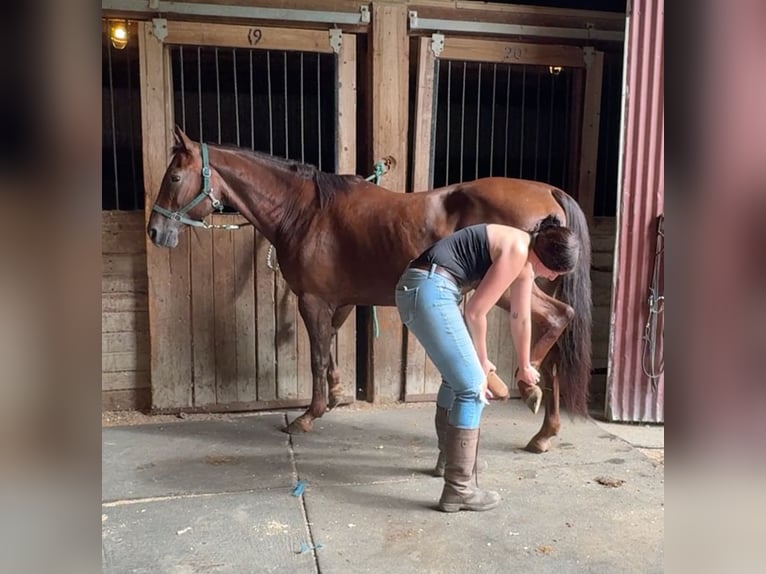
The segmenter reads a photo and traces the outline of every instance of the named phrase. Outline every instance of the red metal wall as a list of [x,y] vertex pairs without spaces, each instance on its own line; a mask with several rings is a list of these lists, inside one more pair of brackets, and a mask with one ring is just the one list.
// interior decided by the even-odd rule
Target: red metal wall
[[664,0],[636,0],[630,3],[626,34],[625,99],[618,222],[612,308],[606,414],[609,420],[652,422],[664,422],[664,375],[659,376],[656,391],[642,366],[643,338],[648,312],[647,298],[655,257],[657,217],[664,209]]

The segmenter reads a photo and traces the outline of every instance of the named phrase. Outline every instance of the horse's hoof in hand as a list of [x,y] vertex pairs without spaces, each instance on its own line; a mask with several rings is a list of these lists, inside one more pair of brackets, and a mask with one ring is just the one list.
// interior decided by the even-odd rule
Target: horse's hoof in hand
[[336,392],[331,391],[329,396],[327,408],[326,410],[329,411],[341,404],[342,399],[343,390],[341,386]]
[[292,422],[282,429],[282,431],[288,434],[301,434],[309,432],[312,430],[313,424],[311,421],[307,421],[301,416],[292,421]]
[[525,403],[532,412],[532,413],[537,414],[539,410],[542,401],[543,395],[542,391],[538,385],[529,389],[529,392],[525,399]]

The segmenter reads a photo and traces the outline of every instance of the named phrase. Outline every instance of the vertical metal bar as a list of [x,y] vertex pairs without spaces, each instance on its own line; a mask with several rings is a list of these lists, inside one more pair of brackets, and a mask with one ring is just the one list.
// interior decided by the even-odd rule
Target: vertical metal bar
[[524,135],[525,115],[526,69],[526,64],[522,64],[522,94],[521,111],[520,134],[520,148],[519,171],[518,177],[523,179],[523,167],[524,145]]
[[133,118],[134,108],[132,93],[131,68],[131,60],[128,50],[123,50],[127,68],[127,81],[128,87],[127,91],[128,95],[129,142],[131,163],[131,177],[133,197],[133,209],[139,209],[140,205],[139,201],[139,189],[140,185],[137,181],[135,149],[134,126]]
[[250,112],[251,144],[251,149],[255,150],[255,143],[254,136],[255,132],[254,125],[254,98],[253,75],[253,51],[254,50],[250,49],[249,54],[249,65],[250,99]]
[[180,72],[181,104],[181,114],[182,116],[181,121],[182,127],[185,132],[186,128],[186,121],[185,98],[185,90],[184,67],[184,46],[180,44],[179,49]]
[[273,155],[273,116],[272,93],[271,75],[270,58],[270,51],[267,51],[266,55],[267,57],[267,69],[268,99],[269,121],[269,153]]
[[239,104],[238,106],[239,98],[237,76],[237,69],[236,48],[232,48],[233,66],[234,95],[235,111],[236,140],[236,145],[239,146],[240,144],[240,134],[239,111]]
[[481,77],[482,63],[478,63],[478,77],[477,84],[478,82],[477,99],[476,126],[475,165],[475,174],[474,179],[478,179],[479,161],[479,142],[480,120],[481,98]]
[[537,78],[536,103],[535,106],[535,131],[534,154],[534,160],[533,179],[537,181],[537,175],[539,159],[539,138],[540,116],[541,81],[542,74],[538,69]]
[[[427,188],[431,189],[434,185],[434,170],[436,151],[435,139],[436,135],[437,121],[432,121],[431,124],[430,136],[431,146],[430,144],[428,181]],[[432,96],[432,109],[436,110],[438,115],[439,89],[440,81],[440,73],[441,61],[437,58],[434,63],[434,90]]]
[[200,142],[204,141],[203,128],[203,99],[202,84],[201,61],[201,48],[197,46],[197,62],[198,84],[198,100],[199,122],[199,134]]
[[508,160],[509,152],[508,148],[509,138],[508,139],[509,131],[509,119],[511,107],[510,106],[510,97],[511,75],[511,65],[507,65],[507,78],[506,101],[505,133],[504,160],[504,176],[508,177]]
[[492,176],[494,172],[494,138],[495,116],[496,89],[497,69],[497,64],[493,63],[493,84],[492,95],[491,118],[490,152],[490,170],[489,175]]
[[221,116],[220,93],[220,85],[219,64],[218,47],[214,47],[215,63],[216,86],[217,118],[217,126],[218,138],[217,143],[221,144]]
[[286,50],[283,54],[284,66],[284,117],[285,139],[285,158],[289,158],[289,146],[288,123],[288,85],[287,62],[287,54]]
[[550,73],[550,97],[549,116],[548,123],[549,127],[548,132],[547,168],[546,182],[551,183],[552,144],[553,134],[553,117],[554,111],[555,89],[555,80],[556,76]]
[[305,163],[305,143],[304,110],[304,53],[300,51],[300,96],[299,100],[300,110],[300,120],[301,142],[301,163]]
[[115,107],[114,102],[114,95],[111,47],[107,46],[108,62],[109,86],[112,140],[113,162],[115,189],[115,209],[119,210],[120,206],[119,195],[118,165],[117,160],[116,133]]
[[451,66],[452,62],[448,60],[447,89],[447,107],[446,130],[446,147],[445,178],[445,185],[450,184],[449,177],[450,144],[450,114],[451,108],[450,104],[451,98]]
[[321,119],[321,112],[322,108],[321,103],[321,55],[317,52],[317,79],[316,77],[317,85],[317,122],[318,144],[318,148],[319,152],[318,157],[318,169],[322,171],[322,154],[323,150],[321,132],[321,128],[322,124]]
[[460,147],[460,158],[459,181],[462,182],[463,178],[464,152],[465,118],[465,94],[466,78],[467,64],[464,60],[463,65],[462,88],[461,113]]
[[564,128],[562,140],[564,141],[564,152],[562,164],[561,187],[563,188],[566,184],[567,180],[569,156],[570,140],[569,136],[571,116],[571,74],[568,72],[565,79],[565,87]]

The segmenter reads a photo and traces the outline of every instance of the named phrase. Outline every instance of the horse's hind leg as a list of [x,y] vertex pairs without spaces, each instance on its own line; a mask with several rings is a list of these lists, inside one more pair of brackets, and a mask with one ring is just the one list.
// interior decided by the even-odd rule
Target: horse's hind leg
[[329,362],[327,372],[327,379],[329,390],[329,397],[328,410],[334,408],[341,402],[344,389],[340,381],[340,372],[334,360],[334,343],[338,335],[338,331],[350,314],[354,307],[350,305],[338,308],[333,315],[332,320],[332,334],[329,353],[328,354]]
[[330,345],[332,329],[331,321],[332,311],[328,304],[314,295],[301,295],[299,299],[299,310],[308,331],[310,346],[312,381],[312,398],[309,408],[301,415],[289,424],[284,430],[290,434],[311,431],[314,420],[322,416],[327,409],[326,389],[324,377],[328,367],[328,359],[330,355]]

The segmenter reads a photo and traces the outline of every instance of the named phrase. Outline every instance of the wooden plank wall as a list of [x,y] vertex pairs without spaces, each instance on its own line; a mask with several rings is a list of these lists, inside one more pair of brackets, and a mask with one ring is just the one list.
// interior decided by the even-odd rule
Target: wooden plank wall
[[591,225],[592,257],[592,293],[593,305],[592,354],[593,360],[592,367],[596,373],[592,376],[591,393],[596,400],[605,393],[606,375],[610,330],[610,309],[613,278],[613,265],[616,230],[616,220],[612,217],[599,217],[594,219]]
[[102,213],[102,410],[147,409],[150,405],[149,336],[145,232],[143,211],[109,211]]

